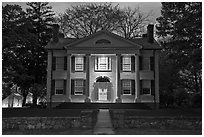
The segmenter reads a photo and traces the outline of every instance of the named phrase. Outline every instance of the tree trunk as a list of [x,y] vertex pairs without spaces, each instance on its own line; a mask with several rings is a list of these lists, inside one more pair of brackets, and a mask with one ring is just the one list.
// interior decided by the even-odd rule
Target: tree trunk
[[198,83],[197,73],[195,67],[194,70],[194,75],[195,87],[196,92],[200,91],[199,90]]
[[23,96],[22,107],[25,106],[26,102],[26,98],[28,94],[28,92],[27,91],[23,89],[22,92]]

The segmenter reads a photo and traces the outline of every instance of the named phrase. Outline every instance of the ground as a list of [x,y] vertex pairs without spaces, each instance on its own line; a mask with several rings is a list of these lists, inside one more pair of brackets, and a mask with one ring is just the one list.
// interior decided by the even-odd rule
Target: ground
[[[200,135],[202,134],[202,130],[186,130],[180,129],[182,130],[174,129],[139,129],[134,128],[130,129],[113,129],[115,134],[118,135]],[[182,115],[183,116],[198,117],[202,117],[202,109],[169,109],[149,110],[139,110],[127,109],[125,110],[127,115],[146,116],[159,116],[157,115],[164,116],[178,116]],[[39,130],[35,129],[37,130],[27,130],[23,131],[17,130],[9,130],[3,131],[2,135],[93,135],[94,133],[94,129],[65,129],[61,130],[57,129],[47,130]],[[71,115],[75,114],[76,115],[78,113],[79,109],[70,110],[62,109],[55,109],[54,111],[41,109],[37,110],[29,109],[31,110],[26,109],[26,111],[33,112],[32,115],[36,113],[36,114],[38,113],[33,111],[43,112],[43,111],[47,111],[51,117],[52,116],[58,114],[62,115],[60,116],[67,115]],[[2,116],[8,116],[6,113],[2,113]],[[28,113],[24,113],[26,117],[27,115],[28,117]],[[17,114],[19,117],[18,113],[13,114],[13,116]],[[47,114],[43,113],[43,116]],[[7,113],[10,112],[9,110]],[[18,112],[20,111],[15,111]]]
[[[179,130],[171,129],[173,130],[157,129],[117,129],[119,130],[115,130],[115,134],[118,135],[201,135],[202,133],[202,131],[200,130]],[[68,130],[38,130],[22,131],[16,130],[10,131],[12,130],[3,132],[3,135],[93,135],[93,130],[91,129],[70,129]]]

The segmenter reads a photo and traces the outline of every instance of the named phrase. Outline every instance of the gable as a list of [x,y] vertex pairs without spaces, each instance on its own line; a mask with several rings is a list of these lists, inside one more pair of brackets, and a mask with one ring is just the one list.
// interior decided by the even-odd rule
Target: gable
[[67,45],[64,47],[68,49],[75,48],[131,48],[140,49],[143,47],[131,41],[123,38],[117,35],[107,31],[103,30],[102,30],[83,39],[77,41],[73,43]]

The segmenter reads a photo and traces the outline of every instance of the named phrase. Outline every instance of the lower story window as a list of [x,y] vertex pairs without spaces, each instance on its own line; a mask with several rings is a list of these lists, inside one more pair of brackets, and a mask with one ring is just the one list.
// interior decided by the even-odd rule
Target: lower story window
[[74,95],[83,95],[84,85],[84,80],[80,79],[78,79],[74,81]]
[[142,80],[142,94],[147,94],[147,95],[151,94],[151,81],[149,80]]
[[131,80],[122,80],[122,89],[123,95],[131,95]]
[[63,80],[56,80],[55,83],[55,94],[58,95],[62,95],[63,93],[64,88],[63,90],[63,88],[64,84],[63,86],[64,82]]

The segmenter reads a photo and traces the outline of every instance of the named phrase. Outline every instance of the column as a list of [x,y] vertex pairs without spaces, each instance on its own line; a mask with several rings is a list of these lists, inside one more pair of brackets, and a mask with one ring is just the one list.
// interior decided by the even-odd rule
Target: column
[[67,54],[67,78],[66,91],[67,99],[66,97],[66,102],[71,102],[71,74],[70,76],[71,68],[71,54]]
[[155,94],[157,106],[159,103],[159,52],[161,51],[155,51],[155,74],[154,72],[155,76]]
[[[47,68],[47,102],[50,102],[51,100],[51,87],[52,73],[52,51],[49,50],[48,53]],[[50,103],[47,104],[50,105]]]
[[135,66],[136,64],[135,68],[135,72],[136,76],[135,81],[135,88],[136,86],[135,90],[136,88],[135,93],[135,102],[139,102],[140,90],[140,86],[139,88],[140,84],[139,81],[140,83],[139,72],[139,56],[137,53],[135,56]]
[[120,74],[121,60],[121,54],[117,54],[116,57],[117,55],[117,96],[116,103],[121,103],[122,102],[121,97],[121,85]]
[[90,76],[88,75],[90,75],[89,64],[89,60],[90,54],[86,54],[86,59],[85,57],[86,61],[86,65],[85,63],[86,71],[86,80],[85,84],[86,82],[85,87],[85,91],[86,97],[85,102],[91,102],[89,95],[89,85],[90,79],[89,81]]

